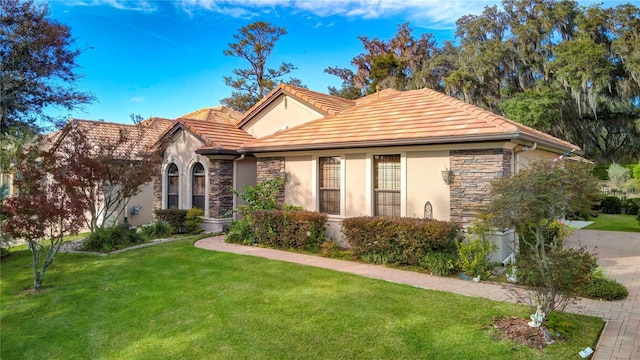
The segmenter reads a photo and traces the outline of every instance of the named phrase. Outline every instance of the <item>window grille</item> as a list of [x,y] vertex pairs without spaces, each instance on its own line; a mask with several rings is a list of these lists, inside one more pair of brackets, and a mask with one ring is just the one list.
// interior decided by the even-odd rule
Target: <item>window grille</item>
[[401,216],[401,211],[400,190],[401,172],[400,155],[374,155],[374,216]]
[[320,212],[330,214],[334,214],[339,215],[341,206],[340,201],[340,185],[341,181],[340,174],[340,157],[323,157],[319,159],[319,193],[320,197],[319,202]]
[[167,208],[171,209],[179,207],[179,176],[178,169],[176,165],[172,163],[169,166],[167,172]]
[[198,208],[204,210],[205,208],[205,171],[203,165],[200,163],[196,163],[192,170],[192,208]]

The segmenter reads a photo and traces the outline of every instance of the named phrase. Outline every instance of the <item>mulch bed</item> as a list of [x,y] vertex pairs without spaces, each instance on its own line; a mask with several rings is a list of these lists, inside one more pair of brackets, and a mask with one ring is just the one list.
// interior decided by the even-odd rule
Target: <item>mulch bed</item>
[[550,344],[545,339],[543,327],[530,327],[528,324],[529,320],[517,317],[505,317],[493,319],[493,328],[495,331],[495,339],[509,339],[527,347],[541,350],[541,349]]

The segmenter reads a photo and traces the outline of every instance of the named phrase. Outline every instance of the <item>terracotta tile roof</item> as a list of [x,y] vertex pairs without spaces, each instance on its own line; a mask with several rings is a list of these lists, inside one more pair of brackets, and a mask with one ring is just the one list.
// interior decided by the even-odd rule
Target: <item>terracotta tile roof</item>
[[385,89],[380,91],[355,100],[356,104],[358,105],[362,105],[377,101],[378,100],[388,96],[395,95],[402,92],[401,91],[394,89]]
[[246,132],[223,120],[217,121],[186,119],[177,119],[176,123],[172,129],[176,129],[179,127],[187,129],[206,143],[199,149],[203,150],[207,149],[224,150],[236,150],[241,144],[255,139]]
[[[83,131],[86,137],[95,143],[95,147],[101,144],[114,143],[121,140],[121,133],[126,141],[122,146],[123,155],[128,155],[132,152],[146,151],[151,148],[162,133],[173,124],[172,120],[157,118],[151,118],[141,122],[137,125],[133,125],[100,121],[79,119],[69,119],[70,125]],[[54,141],[59,141],[63,138],[56,136]]]
[[238,128],[250,121],[262,108],[282,94],[290,96],[308,105],[324,115],[330,115],[339,113],[347,109],[352,107],[356,104],[354,101],[318,92],[303,88],[285,84],[280,84],[266,95],[257,103],[243,114],[242,118],[237,121]]
[[244,151],[268,151],[349,147],[445,143],[510,139],[521,138],[527,140],[543,142],[559,149],[579,149],[577,146],[443,94],[430,89],[422,89],[404,92],[396,91],[382,91],[378,100],[376,93],[362,99],[357,105],[339,114],[327,116],[242,145]]
[[199,120],[220,121],[224,121],[231,124],[235,124],[242,116],[242,114],[232,109],[228,108],[224,106],[219,106],[215,107],[207,108],[200,109],[190,113],[183,115],[178,118],[180,118]]

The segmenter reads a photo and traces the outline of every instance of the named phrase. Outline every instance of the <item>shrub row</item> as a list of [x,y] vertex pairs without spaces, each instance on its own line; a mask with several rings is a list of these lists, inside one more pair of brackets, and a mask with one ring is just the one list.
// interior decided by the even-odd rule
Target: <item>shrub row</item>
[[144,237],[136,232],[135,230],[131,230],[127,225],[120,225],[106,228],[99,228],[83,241],[83,249],[87,251],[110,252],[119,249],[142,243],[144,242]]
[[455,246],[459,231],[459,227],[453,223],[435,220],[410,218],[390,217],[356,217],[343,220],[342,231],[355,256],[372,263],[393,263],[403,265],[419,265],[428,253],[434,251],[451,250],[455,252]]
[[634,215],[638,214],[638,211],[640,207],[640,198],[633,198],[621,199],[615,196],[607,196],[602,199],[599,208],[600,212],[607,214],[620,214],[623,208],[625,209],[625,213]]
[[186,232],[185,222],[187,213],[187,210],[179,209],[161,209],[159,210],[155,210],[154,213],[158,221],[165,221],[170,224],[173,229],[175,233],[182,233]]
[[255,243],[271,247],[288,249],[291,248],[315,252],[319,252],[322,243],[324,239],[325,226],[327,222],[327,216],[316,212],[304,211],[266,210],[256,211],[251,213],[251,232]]
[[583,295],[590,298],[601,299],[611,301],[625,299],[628,295],[628,289],[623,285],[615,280],[604,277],[593,277],[585,290]]
[[189,210],[179,209],[163,209],[154,211],[157,221],[167,222],[171,227],[174,233],[182,234],[183,233],[198,233],[201,231],[200,226],[203,221],[201,217],[205,215],[202,209],[193,208]]

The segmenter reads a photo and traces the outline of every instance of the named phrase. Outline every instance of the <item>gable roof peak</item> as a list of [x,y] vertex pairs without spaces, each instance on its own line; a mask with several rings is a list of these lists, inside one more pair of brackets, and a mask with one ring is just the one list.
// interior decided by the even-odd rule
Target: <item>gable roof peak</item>
[[285,95],[290,96],[295,99],[324,116],[339,113],[356,105],[355,101],[350,100],[327,94],[292,85],[281,83],[268,93],[259,101],[243,114],[236,124],[239,127],[243,126],[256,116],[263,109],[271,103],[281,95]]

